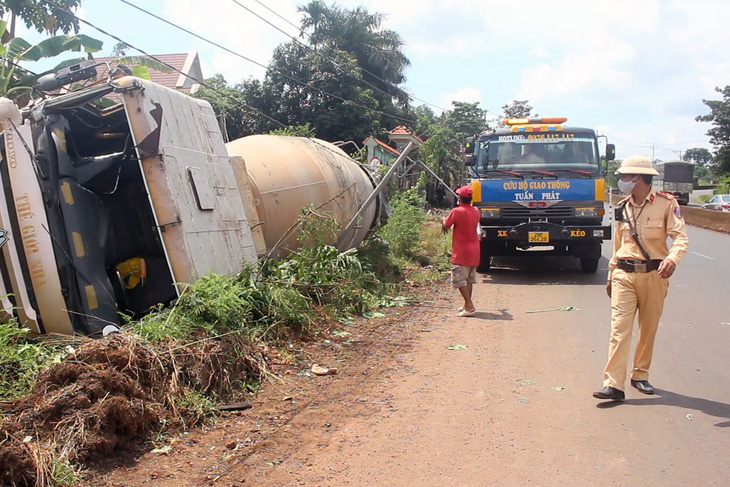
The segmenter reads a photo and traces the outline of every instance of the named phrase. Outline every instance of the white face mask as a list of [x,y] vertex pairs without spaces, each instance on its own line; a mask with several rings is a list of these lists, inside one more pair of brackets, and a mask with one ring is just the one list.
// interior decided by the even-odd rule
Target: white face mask
[[634,188],[637,182],[632,179],[633,180],[626,181],[619,179],[618,182],[618,187],[621,192],[627,195],[631,193]]

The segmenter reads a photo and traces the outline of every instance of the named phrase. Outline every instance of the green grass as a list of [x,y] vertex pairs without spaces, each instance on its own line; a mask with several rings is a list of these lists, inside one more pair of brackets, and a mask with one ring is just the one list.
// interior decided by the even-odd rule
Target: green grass
[[7,323],[0,323],[0,400],[11,400],[26,394],[35,381],[37,376],[40,371],[55,363],[60,362],[68,353],[67,346],[71,346],[79,341],[72,338],[31,337],[27,328],[19,327],[16,321],[11,321]]

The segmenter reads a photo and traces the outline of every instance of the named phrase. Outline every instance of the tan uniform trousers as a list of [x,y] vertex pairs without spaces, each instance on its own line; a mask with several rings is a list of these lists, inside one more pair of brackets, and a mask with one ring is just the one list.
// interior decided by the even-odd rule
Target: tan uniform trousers
[[608,361],[604,373],[604,385],[623,390],[625,386],[634,319],[638,309],[639,319],[639,335],[635,353],[631,378],[635,380],[648,380],[648,374],[652,359],[654,343],[668,288],[668,280],[660,277],[656,271],[645,273],[630,273],[620,269],[615,269],[612,274],[611,285],[611,332]]

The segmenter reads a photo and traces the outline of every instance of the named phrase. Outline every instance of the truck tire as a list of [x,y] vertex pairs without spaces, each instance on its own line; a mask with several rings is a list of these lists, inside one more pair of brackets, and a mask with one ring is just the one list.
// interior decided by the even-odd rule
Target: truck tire
[[598,258],[580,258],[580,263],[582,272],[587,273],[594,273],[597,271],[599,260]]
[[491,257],[489,256],[482,255],[479,266],[477,266],[477,272],[482,273],[486,272],[490,269],[491,265]]

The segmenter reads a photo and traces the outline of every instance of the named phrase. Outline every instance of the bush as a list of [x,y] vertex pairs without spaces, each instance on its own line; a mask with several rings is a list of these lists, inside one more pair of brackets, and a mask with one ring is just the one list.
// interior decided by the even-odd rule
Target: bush
[[730,194],[730,175],[722,177],[714,190],[714,194]]
[[[29,329],[19,327],[16,321],[5,323],[0,323],[0,400],[7,400],[16,398],[25,394],[34,383],[37,375],[40,371],[55,362],[60,362],[66,354],[65,348],[66,344],[62,339],[58,340],[47,338],[29,338]],[[71,338],[68,343],[72,342]]]
[[424,202],[423,197],[412,189],[396,195],[392,202],[392,213],[387,224],[376,233],[387,242],[396,257],[412,257],[420,244],[419,232],[421,226],[425,220],[425,215],[422,210]]
[[361,313],[369,308],[387,291],[374,274],[358,258],[356,248],[341,253],[334,247],[327,245],[321,247],[300,249],[274,269],[274,278],[322,306],[335,306],[344,312]]

